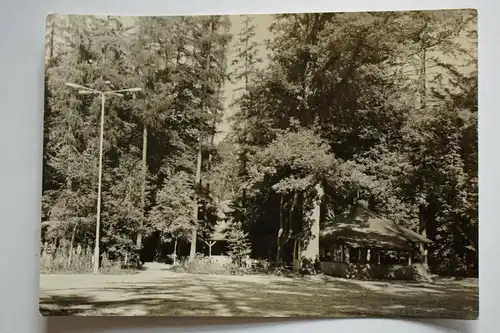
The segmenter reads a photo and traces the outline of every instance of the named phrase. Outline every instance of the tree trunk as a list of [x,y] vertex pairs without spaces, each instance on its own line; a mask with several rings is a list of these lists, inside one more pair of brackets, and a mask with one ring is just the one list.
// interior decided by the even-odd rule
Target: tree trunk
[[[419,227],[419,231],[422,236],[425,237],[427,236],[427,232],[425,220],[425,208],[423,205],[419,205],[419,223],[420,221]],[[422,263],[427,266],[427,250],[425,244],[421,243],[419,245],[421,263]]]
[[71,264],[73,252],[74,243],[75,235],[78,224],[79,223],[75,223],[75,225],[72,232],[72,236],[71,238],[69,254],[68,259],[68,266],[72,265]]
[[173,260],[173,261],[174,266],[177,262],[177,245],[178,241],[176,237],[174,240],[173,256],[172,254]]
[[144,125],[143,134],[143,138],[142,161],[142,174],[143,180],[142,178],[141,199],[141,205],[142,215],[139,226],[139,230],[136,241],[136,247],[139,252],[142,247],[142,229],[144,224],[145,216],[145,200],[146,192],[147,158],[147,142],[148,134],[146,125]]
[[299,271],[302,267],[302,253],[301,242],[299,238],[297,238],[297,253],[298,269]]
[[[214,148],[215,137],[215,131],[216,123],[215,116],[212,122],[212,126],[214,131],[214,133],[211,134],[210,139],[210,148],[207,165],[207,171],[210,171],[211,169],[213,157],[212,150],[213,146]],[[207,186],[209,185],[207,182]]]
[[194,260],[196,255],[197,230],[198,220],[198,194],[199,188],[201,184],[201,177],[202,155],[202,136],[200,135],[199,139],[199,143],[197,159],[195,191],[195,197],[193,211],[193,218],[194,224],[191,239],[190,256],[190,260]]
[[289,210],[288,220],[284,220],[282,211],[283,207],[283,195],[281,196],[280,209],[280,229],[281,233],[279,233],[279,249],[280,261],[283,256],[283,248],[285,244],[289,241],[292,235],[293,231],[293,226],[294,214],[298,203],[299,193],[298,191],[294,191],[293,196],[292,202],[291,206]]
[[299,193],[298,191],[294,190],[292,204],[290,208],[289,215],[289,217],[287,225],[287,232],[286,237],[283,243],[286,243],[290,238],[292,236],[294,224],[293,225],[294,219],[294,217],[296,209],[298,203]]
[[[427,102],[427,84],[426,86],[427,79],[426,77],[427,73],[426,69],[427,53],[426,39],[422,35],[420,36],[422,49],[420,75],[420,86],[421,104],[421,108],[422,112],[426,112]],[[427,231],[425,217],[425,209],[424,205],[420,204],[419,207],[419,231],[422,236],[427,237]],[[419,244],[420,255],[420,259],[423,264],[427,266],[427,251],[424,244]],[[427,28],[428,23],[426,22],[422,32]]]
[[423,46],[422,51],[421,75],[420,77],[421,95],[421,106],[422,110],[425,110],[427,106],[427,99],[426,101],[427,96],[427,92],[426,77],[427,73],[426,68],[426,59],[427,61],[426,55],[427,51],[425,46]]
[[275,262],[277,266],[281,263],[281,259],[282,255],[281,256],[282,246],[282,238],[284,225],[283,216],[283,206],[284,198],[283,194],[281,194],[280,203],[279,210],[280,208],[279,224],[279,228],[277,236],[277,244],[276,260]]
[[[246,108],[243,108],[242,137],[243,135],[242,144],[243,148],[242,153],[242,172],[245,178],[247,174],[247,160],[246,162],[247,154],[247,112]],[[246,49],[245,58],[245,73],[244,77],[245,81],[245,92],[248,93],[248,83],[249,65],[248,46],[249,42],[249,38],[245,38],[245,51]],[[246,190],[244,187],[242,190],[242,199],[241,203],[242,207],[242,213],[240,218],[243,225],[245,218],[246,196]],[[245,32],[249,31],[248,30],[248,22],[249,24],[248,17],[245,21]]]
[[294,244],[293,248],[292,261],[294,270],[298,269],[298,265],[296,268],[296,266],[298,262],[297,245],[298,239],[295,239],[293,243]]
[[161,247],[162,243],[161,238],[161,234],[159,238],[158,236],[157,245],[155,251],[155,259],[153,259],[157,262],[160,262],[161,256]]
[[[211,170],[213,157],[212,150],[214,146],[217,122],[216,121],[215,112],[213,115],[212,123],[212,127],[213,133],[211,133],[210,140],[210,150],[208,158],[207,169],[209,171]],[[220,82],[218,86],[218,90],[217,94],[218,100],[220,100],[222,92],[222,85]],[[210,183],[207,183],[208,188],[209,187]]]
[[[193,210],[193,215],[194,225],[191,237],[190,260],[194,260],[196,256],[197,235],[198,215],[198,191],[201,184],[201,176],[202,154],[202,149],[203,137],[201,132],[199,138],[199,143],[197,160],[196,177],[195,202]],[[202,112],[206,107],[206,113],[208,114],[209,108],[206,102],[207,96],[206,97],[207,90],[207,86],[205,86],[204,97],[202,103]],[[206,72],[208,73],[210,67],[210,56],[211,52],[209,50],[206,59]],[[209,27],[209,32],[211,35],[213,28],[212,22],[210,20]]]
[[54,246],[53,244],[52,255],[52,257],[55,258],[56,254],[57,254],[59,246],[59,238],[56,236],[55,235],[53,242]]

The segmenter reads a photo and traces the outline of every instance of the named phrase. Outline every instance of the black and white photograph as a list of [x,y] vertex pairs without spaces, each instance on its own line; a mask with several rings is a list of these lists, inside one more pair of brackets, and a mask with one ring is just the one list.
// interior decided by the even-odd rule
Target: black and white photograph
[[194,316],[224,317],[425,318],[475,319],[479,318],[478,247],[478,115],[477,11],[472,9],[187,16],[109,16],[48,14],[46,23],[45,44],[43,151],[43,182],[40,236],[40,313],[44,316]]

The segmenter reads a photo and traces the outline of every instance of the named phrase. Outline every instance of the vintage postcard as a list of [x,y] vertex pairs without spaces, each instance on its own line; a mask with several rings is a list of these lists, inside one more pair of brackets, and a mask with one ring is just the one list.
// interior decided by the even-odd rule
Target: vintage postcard
[[43,183],[40,253],[40,311],[42,315],[321,317],[423,317],[474,319],[478,317],[478,123],[477,11],[468,9],[398,12],[304,13],[265,15],[138,17],[48,15],[46,30]]

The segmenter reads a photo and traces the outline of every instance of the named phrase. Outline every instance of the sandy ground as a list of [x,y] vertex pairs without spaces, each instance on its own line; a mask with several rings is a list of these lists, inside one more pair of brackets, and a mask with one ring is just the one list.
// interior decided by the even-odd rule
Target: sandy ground
[[125,316],[146,315],[181,316],[247,316],[286,317],[290,316],[321,317],[429,317],[474,319],[478,316],[478,281],[470,279],[459,281],[445,279],[432,283],[410,282],[371,282],[333,278],[320,276],[301,278],[285,278],[270,276],[231,276],[182,274],[169,271],[167,266],[154,265],[139,274],[123,275],[85,275],[41,274],[40,311],[43,315],[121,315]]

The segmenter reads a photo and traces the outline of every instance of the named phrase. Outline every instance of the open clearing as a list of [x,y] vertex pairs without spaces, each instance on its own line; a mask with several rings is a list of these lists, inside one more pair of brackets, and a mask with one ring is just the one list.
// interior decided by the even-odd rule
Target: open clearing
[[40,312],[44,315],[120,315],[125,316],[148,315],[175,316],[227,316],[278,317],[300,316],[305,317],[427,317],[474,319],[478,316],[478,290],[477,279],[458,280],[444,279],[431,283],[393,281],[373,282],[342,279],[320,276],[297,278],[289,278],[270,276],[244,276],[200,275],[177,273],[164,269],[154,269],[131,275],[97,275],[41,274]]

